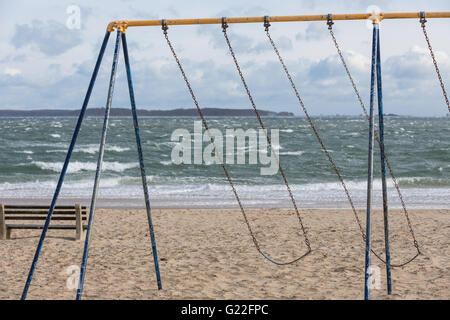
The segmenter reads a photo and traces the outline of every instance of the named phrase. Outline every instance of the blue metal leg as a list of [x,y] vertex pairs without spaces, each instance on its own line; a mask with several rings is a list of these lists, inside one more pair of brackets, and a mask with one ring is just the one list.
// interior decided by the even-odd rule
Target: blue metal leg
[[381,66],[380,47],[380,33],[378,30],[377,45],[377,88],[378,102],[379,124],[380,151],[381,159],[381,178],[382,182],[383,204],[384,226],[385,244],[386,266],[387,286],[387,290],[388,294],[392,294],[392,287],[390,259],[389,231],[388,216],[388,203],[387,196],[386,173],[385,153],[384,140],[384,128],[383,111],[382,88]]
[[87,107],[95,82],[97,76],[110,34],[110,32],[106,32],[101,48],[89,85],[77,122],[75,129],[60,176],[57,185],[42,232],[30,269],[23,291],[21,298],[22,300],[26,299],[27,295],[40,254],[52,216],[65,176],[70,160],[81,126]]
[[371,217],[372,195],[373,171],[373,153],[374,131],[374,119],[373,115],[374,111],[375,79],[376,56],[377,40],[379,27],[378,23],[374,23],[373,28],[372,51],[371,81],[370,98],[369,144],[368,163],[368,171],[367,194],[366,230],[366,238],[365,261],[365,275],[364,298],[365,300],[369,300],[370,296],[370,269],[371,259],[370,255],[371,251]]
[[127,74],[128,83],[130,98],[133,121],[134,126],[139,159],[142,181],[145,198],[145,201],[151,241],[156,275],[158,288],[160,291],[162,288],[157,251],[155,235],[152,220],[151,213],[150,200],[146,175],[142,150],[138,121],[133,87],[132,80],[128,51],[126,39],[126,35],[122,33],[122,39],[124,56]]
[[76,299],[81,300],[82,293],[84,282],[89,249],[92,226],[94,218],[95,208],[97,198],[99,182],[100,181],[106,138],[109,121],[110,112],[115,81],[120,47],[121,32],[117,30],[117,36],[116,38],[114,55],[110,80],[107,102],[105,110],[105,114],[103,127],[99,150],[99,154],[95,179],[91,201],[89,218],[88,223],[81,266],[79,283],[77,291]]

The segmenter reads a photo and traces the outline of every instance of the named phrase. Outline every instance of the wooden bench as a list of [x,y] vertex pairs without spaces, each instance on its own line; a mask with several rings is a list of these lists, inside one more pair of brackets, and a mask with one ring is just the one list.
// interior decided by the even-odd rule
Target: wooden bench
[[[46,218],[48,214],[49,206],[18,205],[4,205],[0,203],[0,239],[2,240],[11,239],[11,231],[14,229],[43,229]],[[73,206],[56,206],[53,213],[49,229],[69,230],[76,230],[75,240],[81,240],[87,227],[83,222],[87,220],[87,207],[76,204]],[[52,223],[55,221],[75,221],[75,224],[64,224]],[[19,221],[26,221],[28,224],[20,224]],[[37,224],[39,223],[30,224],[30,222],[37,222],[39,221],[43,223]]]

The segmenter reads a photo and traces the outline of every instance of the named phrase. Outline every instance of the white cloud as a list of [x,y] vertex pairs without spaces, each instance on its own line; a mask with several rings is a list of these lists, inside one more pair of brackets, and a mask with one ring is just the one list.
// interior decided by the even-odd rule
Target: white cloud
[[357,52],[350,50],[344,53],[346,57],[346,61],[353,72],[362,72],[360,73],[366,72],[370,69],[370,65],[371,61],[370,57],[367,56]]
[[70,30],[63,24],[52,20],[48,21],[34,20],[29,24],[20,24],[16,25],[16,29],[11,42],[16,48],[20,48],[30,46],[34,46],[46,55],[53,56],[59,55],[74,47],[75,47],[81,43],[80,33],[76,30]]
[[19,74],[21,74],[21,70],[15,68],[11,68],[7,67],[6,69],[5,67],[4,74],[11,76],[21,75]]

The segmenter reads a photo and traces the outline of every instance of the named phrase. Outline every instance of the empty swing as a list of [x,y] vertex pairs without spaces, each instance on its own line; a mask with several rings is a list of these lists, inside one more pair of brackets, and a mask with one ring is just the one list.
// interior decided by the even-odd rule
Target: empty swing
[[[298,91],[288,70],[269,32],[269,28],[270,24],[265,23],[265,30],[268,38],[274,49],[294,91],[305,115],[313,131],[329,161],[340,181],[342,185],[357,221],[362,234],[364,241],[366,237],[363,230],[362,226],[355,209],[354,203],[343,178],[338,168],[324,144],[306,108],[304,103],[301,98]],[[328,22],[330,32],[332,36],[348,75],[355,90],[362,107],[369,120],[369,116],[352,77],[334,36],[331,25],[334,24],[330,18]],[[392,168],[388,162],[384,148],[376,131],[374,131],[381,149],[390,170],[391,175],[398,193],[406,216],[408,220],[408,225],[410,225],[407,209],[397,181],[393,172]],[[396,266],[398,267],[403,266],[415,259],[420,252],[418,246],[417,242],[415,239],[414,232],[411,225],[410,232],[414,240],[414,244],[418,252],[413,258],[403,263],[395,265],[389,264],[392,266]],[[386,263],[379,255],[373,252],[382,262]]]
[[[389,295],[392,291],[392,287],[390,271],[390,267],[399,267],[404,266],[411,262],[420,255],[420,251],[402,194],[395,176],[386,156],[385,151],[382,132],[383,126],[381,122],[380,129],[380,138],[375,130],[375,135],[379,145],[382,159],[382,174],[383,196],[383,206],[385,230],[385,250],[386,258],[385,260],[370,247],[370,251],[386,266],[388,279],[387,284]],[[402,205],[414,246],[417,251],[415,255],[404,262],[397,264],[391,264],[390,259],[387,207],[387,200],[385,176],[385,169],[384,165],[385,161],[388,166],[395,187]],[[265,32],[292,87],[303,111],[320,145],[337,176],[343,188],[351,208],[356,221],[360,230],[363,241],[367,241],[367,236],[363,229],[362,225],[355,208],[353,200],[342,176],[338,168],[324,144],[301,98],[299,93],[282,57],[271,36],[269,30],[270,25],[268,16],[264,16],[264,22]],[[331,13],[327,17],[327,25],[336,48],[349,78],[367,118],[370,122],[370,118],[357,88],[345,61],[333,32],[332,27],[333,23]],[[377,56],[379,60],[379,37],[377,37]],[[380,121],[382,121],[382,112],[380,112]],[[381,75],[377,78],[381,82]],[[379,97],[382,95],[379,91]]]
[[272,258],[262,250],[251,226],[243,205],[232,180],[223,161],[219,151],[216,147],[215,143],[206,121],[190,83],[185,73],[180,61],[168,36],[168,27],[164,18],[162,21],[162,28],[164,36],[171,51],[174,57],[194,103],[207,133],[214,148],[216,157],[221,165],[234,194],[255,247],[260,254],[269,261],[277,265],[286,265],[295,263],[311,253],[311,248],[309,239],[303,222],[301,217],[294,197],[289,185],[284,171],[274,150],[270,139],[266,131],[263,123],[241,71],[227,34],[226,30],[228,26],[226,22],[226,18],[222,18],[222,30],[237,69],[252,106],[258,119],[258,121],[265,134],[266,139],[277,162],[281,174],[299,222],[300,228],[302,232],[307,249],[307,252],[294,259],[286,262],[281,262]]
[[[384,177],[385,175],[385,169],[383,163],[384,161],[387,166],[399,199],[400,200],[403,212],[408,225],[410,234],[413,240],[413,243],[417,251],[416,255],[402,263],[392,264],[388,261],[388,256],[385,262],[377,253],[372,251],[377,258],[384,263],[394,267],[401,267],[413,261],[420,253],[419,246],[415,237],[414,231],[411,223],[406,205],[396,177],[386,154],[383,138],[383,132],[384,126],[380,125],[380,134],[374,128],[374,136],[380,148],[380,155],[382,158],[382,170],[383,198],[383,211],[387,216],[387,201],[385,193],[386,191],[386,186]],[[332,16],[329,14],[327,24],[330,35],[349,80],[365,116],[368,121],[370,121],[370,117],[354,80],[351,74],[342,52],[334,34],[332,27],[333,25]],[[377,50],[379,58],[380,45],[379,44],[379,35],[378,37]],[[382,121],[382,113],[380,113],[380,121]],[[381,81],[381,74],[378,80]],[[387,224],[385,231],[387,234]]]

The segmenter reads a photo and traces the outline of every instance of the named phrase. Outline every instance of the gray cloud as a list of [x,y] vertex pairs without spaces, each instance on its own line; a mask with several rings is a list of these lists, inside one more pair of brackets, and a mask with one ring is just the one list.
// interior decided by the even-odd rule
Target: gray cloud
[[76,30],[70,30],[63,24],[53,20],[48,21],[34,20],[30,24],[16,25],[14,34],[11,40],[11,44],[16,48],[20,48],[30,46],[35,46],[43,53],[49,56],[54,56],[62,54],[81,43],[80,31]]
[[[406,79],[413,78],[417,79],[430,78],[433,74],[433,68],[432,61],[429,55],[429,53],[424,50],[420,50],[416,49],[412,49],[402,55],[393,56],[388,58],[384,64],[384,69],[392,76],[398,79]],[[448,61],[439,61],[442,63]]]
[[[304,32],[297,33],[296,36],[296,40],[303,41],[318,41],[324,39],[324,38],[329,37],[327,27],[328,26],[324,23],[310,22],[308,26]],[[336,33],[335,29],[334,32]]]
[[309,68],[308,75],[310,79],[315,80],[324,80],[336,77],[341,75],[344,69],[341,65],[341,61],[336,56],[332,55],[332,56],[327,57],[318,61]]

